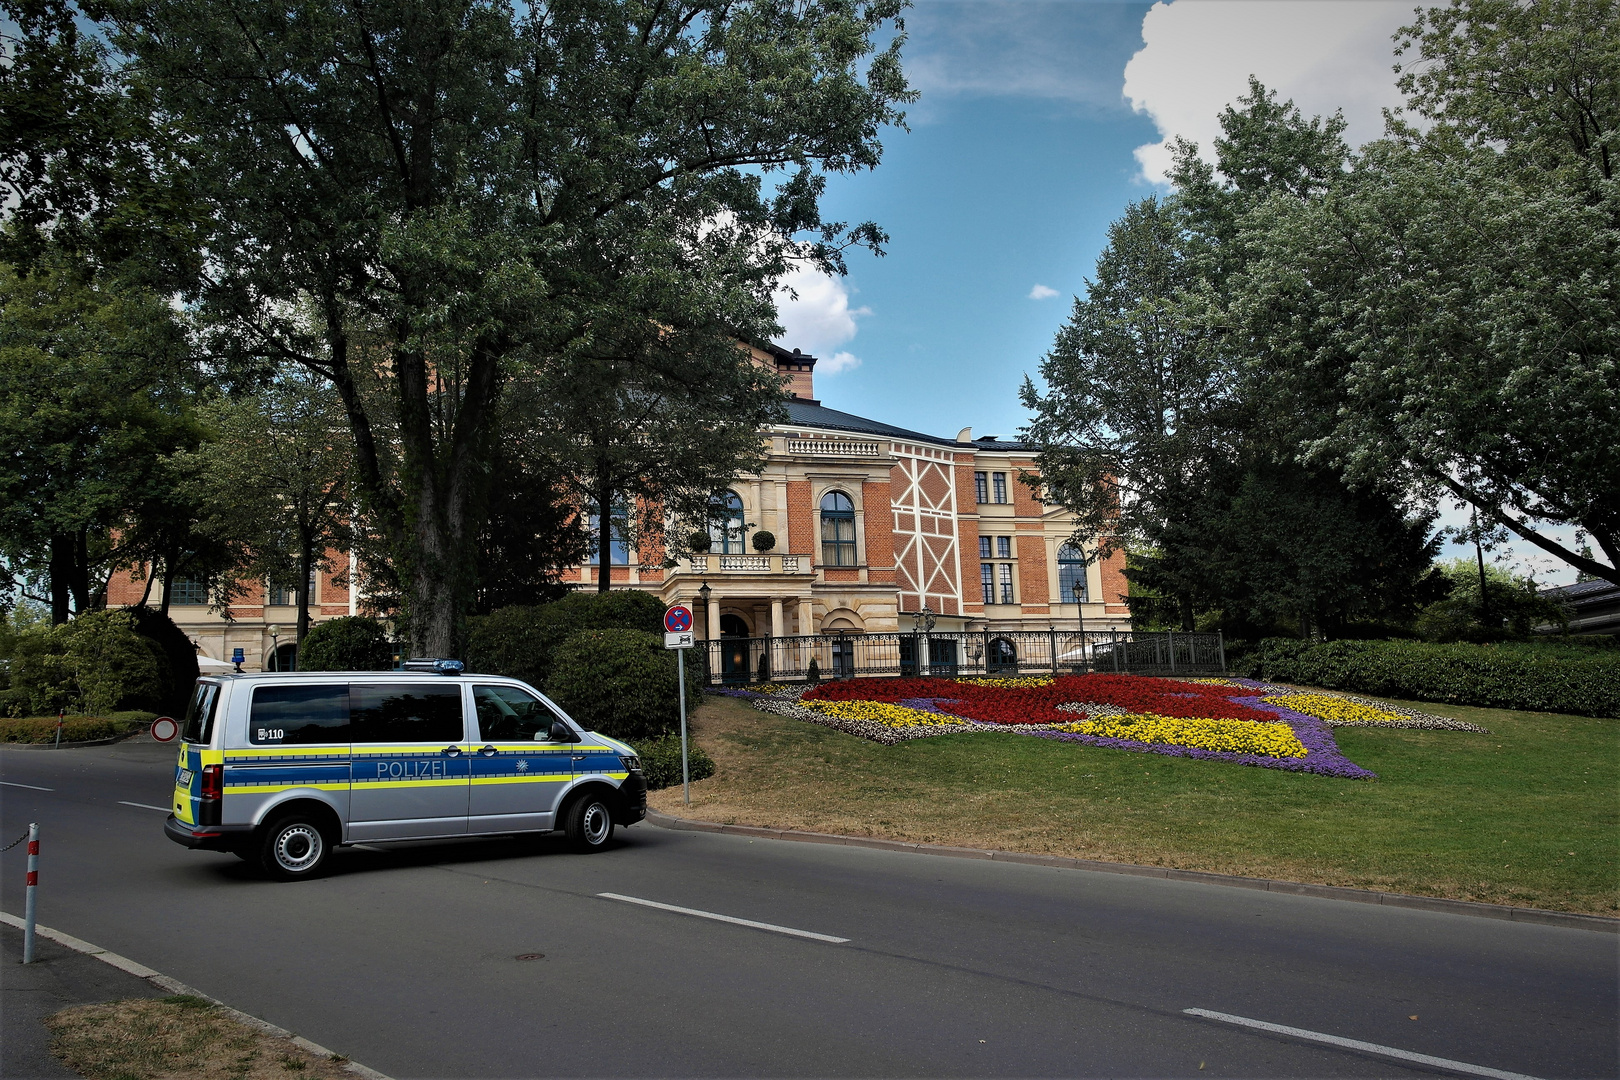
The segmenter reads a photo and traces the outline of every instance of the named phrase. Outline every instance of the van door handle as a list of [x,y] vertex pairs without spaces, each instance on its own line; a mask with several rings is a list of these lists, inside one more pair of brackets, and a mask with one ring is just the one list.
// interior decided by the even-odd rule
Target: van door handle
[[586,755],[572,755],[571,760],[576,762],[586,760]]
[[463,752],[459,746],[451,746],[443,749],[440,754],[449,757],[457,757]]
[[479,755],[488,757],[495,756],[498,752],[497,748],[492,745],[485,745],[478,750]]

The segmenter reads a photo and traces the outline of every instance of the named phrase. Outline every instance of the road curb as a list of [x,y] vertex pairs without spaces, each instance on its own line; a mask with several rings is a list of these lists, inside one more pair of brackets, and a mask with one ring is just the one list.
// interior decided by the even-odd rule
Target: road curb
[[710,822],[679,818],[648,810],[646,821],[659,827],[680,831],[714,832],[793,841],[1085,870],[1119,875],[1160,878],[1286,894],[1588,930],[1620,935],[1620,919],[1591,915],[1376,891],[1141,865],[987,849],[981,849]]
[[[267,1035],[287,1039],[305,1051],[330,1059],[342,1059],[345,1070],[367,1080],[393,1080],[387,1075],[348,1059],[299,1035],[233,1008],[211,996],[121,955],[104,949],[60,931],[36,924],[36,934],[74,951],[97,958],[115,968],[145,980],[152,985],[171,994],[185,994],[206,1000],[236,1020]],[[0,910],[0,923],[20,929],[24,927],[24,919]]]
[[57,744],[51,742],[39,743],[5,742],[0,744],[0,749],[11,750],[45,751],[59,749],[69,749],[105,745],[123,741],[133,737],[135,733],[126,734],[91,740],[70,741]]

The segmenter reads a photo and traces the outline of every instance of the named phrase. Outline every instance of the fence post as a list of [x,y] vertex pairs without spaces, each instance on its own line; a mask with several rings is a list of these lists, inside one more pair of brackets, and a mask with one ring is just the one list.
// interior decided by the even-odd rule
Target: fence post
[[1221,673],[1225,676],[1227,669],[1224,654],[1224,640],[1223,631],[1217,631],[1217,647]]
[[1112,639],[1112,647],[1111,651],[1113,655],[1114,669],[1116,674],[1120,672],[1120,668],[1118,632],[1117,627],[1111,629]]
[[1049,627],[1051,669],[1054,679],[1058,673],[1058,661],[1056,647],[1055,627]]
[[37,823],[30,823],[28,831],[24,934],[22,963],[27,964],[33,962],[35,938],[37,879],[38,873],[39,828]]
[[1175,665],[1173,632],[1166,631],[1167,649],[1169,656],[1169,669],[1171,674],[1174,675],[1176,670]]

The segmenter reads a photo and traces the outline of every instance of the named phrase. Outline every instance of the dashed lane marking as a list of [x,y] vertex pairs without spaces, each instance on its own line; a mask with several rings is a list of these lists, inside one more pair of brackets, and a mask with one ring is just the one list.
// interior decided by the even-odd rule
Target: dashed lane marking
[[11,782],[0,782],[0,786],[7,786],[39,791],[54,791],[55,789]]
[[762,930],[834,944],[847,943],[850,939],[817,933],[809,931],[694,909],[613,893],[599,893],[600,897],[671,912]]
[[1499,1080],[1536,1080],[1526,1075],[1414,1052],[1392,1047],[1224,1013],[1194,1008],[1183,1009],[1184,1014],[1201,1017],[1269,1032],[1427,1065],[1451,1071]]

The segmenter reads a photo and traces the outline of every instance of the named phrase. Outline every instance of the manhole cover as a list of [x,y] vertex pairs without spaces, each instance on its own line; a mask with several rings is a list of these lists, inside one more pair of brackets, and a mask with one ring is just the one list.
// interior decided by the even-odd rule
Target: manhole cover
[[515,955],[514,959],[520,961],[532,961],[544,958],[544,954],[536,952]]

